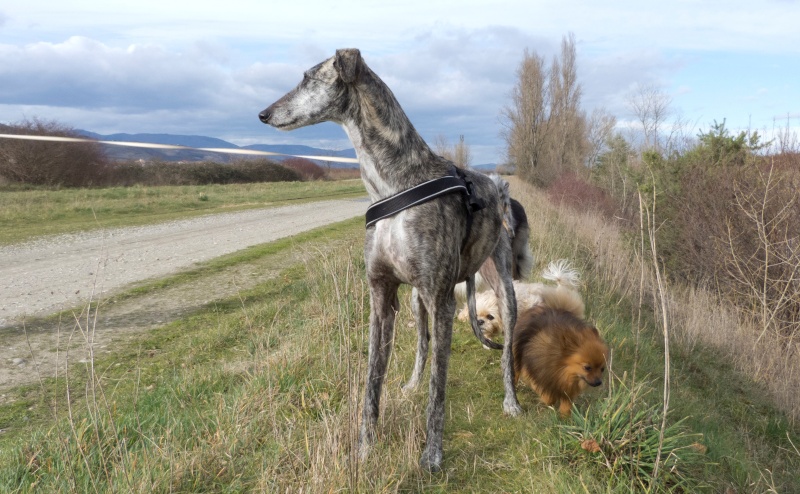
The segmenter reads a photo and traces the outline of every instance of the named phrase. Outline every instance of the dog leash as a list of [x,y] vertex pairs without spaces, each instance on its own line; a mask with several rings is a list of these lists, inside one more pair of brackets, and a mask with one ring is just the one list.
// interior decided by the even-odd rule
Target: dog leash
[[473,219],[473,213],[485,208],[485,202],[480,198],[475,196],[472,183],[461,169],[451,165],[450,175],[427,181],[394,195],[376,202],[369,206],[366,213],[366,229],[380,220],[394,215],[406,209],[429,201],[443,195],[458,192],[462,193],[467,211],[467,234],[462,243],[462,251],[470,236]]
[[295,155],[275,152],[238,148],[196,148],[178,145],[149,143],[126,141],[105,141],[86,138],[32,135],[10,134],[0,134],[0,138],[71,143],[90,143],[143,148],[209,152],[227,154],[270,156],[285,156],[315,160],[348,163],[359,163],[356,158],[325,156],[303,155]]

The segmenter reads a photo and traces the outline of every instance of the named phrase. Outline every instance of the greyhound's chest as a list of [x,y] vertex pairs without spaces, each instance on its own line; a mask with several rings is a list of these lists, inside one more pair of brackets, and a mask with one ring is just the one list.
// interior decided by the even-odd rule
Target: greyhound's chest
[[365,245],[365,258],[368,274],[374,276],[392,275],[397,281],[417,286],[424,280],[428,280],[433,277],[441,279],[448,284],[458,277],[460,269],[460,255],[461,233],[436,221],[436,216],[425,218],[420,211],[409,210],[378,222],[368,232]]

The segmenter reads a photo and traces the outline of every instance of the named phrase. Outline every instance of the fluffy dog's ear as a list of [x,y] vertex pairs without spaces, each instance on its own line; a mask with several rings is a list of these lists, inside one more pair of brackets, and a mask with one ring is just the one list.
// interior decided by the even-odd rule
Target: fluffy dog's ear
[[359,49],[352,48],[350,49],[338,49],[335,56],[334,65],[342,80],[347,84],[354,82],[358,77],[361,71],[361,66],[363,62]]

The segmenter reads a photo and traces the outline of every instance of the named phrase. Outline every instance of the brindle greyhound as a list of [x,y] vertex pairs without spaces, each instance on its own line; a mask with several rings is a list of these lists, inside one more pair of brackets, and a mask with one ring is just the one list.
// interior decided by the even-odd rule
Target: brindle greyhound
[[[359,446],[360,458],[365,458],[374,440],[381,393],[393,340],[395,314],[398,310],[397,290],[401,283],[412,285],[412,305],[419,335],[415,372],[405,389],[415,388],[427,356],[429,335],[428,316],[432,318],[432,357],[428,407],[426,445],[420,460],[422,466],[434,470],[441,468],[445,391],[455,308],[454,287],[459,281],[467,281],[470,312],[473,332],[486,344],[475,317],[474,284],[473,275],[490,254],[500,275],[500,282],[493,288],[502,302],[502,317],[505,322],[505,342],[501,361],[505,387],[504,412],[514,416],[521,413],[513,382],[511,334],[516,316],[516,303],[512,285],[510,240],[502,225],[504,217],[504,198],[494,181],[479,173],[464,170],[464,178],[472,184],[472,191],[486,206],[471,214],[461,194],[446,194],[375,222],[367,228],[364,250],[371,305],[368,362]],[[416,131],[386,84],[365,64],[358,49],[341,49],[332,57],[306,71],[299,85],[259,114],[261,121],[284,131],[327,121],[342,125],[356,149],[362,178],[371,200],[375,203],[425,182],[451,175],[454,165],[434,153]]]

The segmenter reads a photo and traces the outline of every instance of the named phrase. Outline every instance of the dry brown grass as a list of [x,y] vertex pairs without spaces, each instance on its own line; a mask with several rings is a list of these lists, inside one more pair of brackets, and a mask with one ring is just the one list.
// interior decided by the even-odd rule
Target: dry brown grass
[[333,180],[341,180],[360,179],[360,168],[336,168],[332,167],[328,169],[327,176]]

